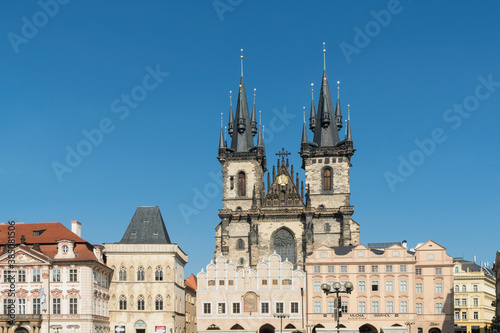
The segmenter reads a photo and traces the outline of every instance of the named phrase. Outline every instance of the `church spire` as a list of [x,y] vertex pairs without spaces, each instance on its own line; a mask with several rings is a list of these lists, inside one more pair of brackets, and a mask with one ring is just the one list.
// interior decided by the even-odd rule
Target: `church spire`
[[314,133],[314,141],[318,147],[333,147],[340,141],[338,131],[334,117],[334,111],[327,78],[326,71],[326,50],[324,46],[323,50],[324,58],[324,67],[318,104],[318,110],[316,120],[316,127]]
[[335,113],[336,122],[338,130],[339,132],[343,125],[342,123],[342,119],[340,103],[339,95],[340,85],[340,81],[337,81],[337,101]]
[[257,133],[257,128],[256,115],[255,100],[256,94],[256,90],[254,87],[253,102],[253,106],[251,118],[251,126],[252,136],[255,136]]
[[225,144],[224,136],[223,125],[223,113],[221,113],[221,127],[220,134],[219,149],[224,149],[226,147]]
[[262,127],[261,120],[261,111],[259,111],[259,130],[258,134],[257,147],[264,147],[263,129]]
[[305,113],[305,107],[303,107],[303,119],[304,117],[303,123],[303,127],[302,138],[301,143],[304,144],[304,143],[306,144],[308,143],[307,132],[306,124]]
[[232,105],[232,91],[230,91],[230,106],[229,117],[228,130],[228,134],[232,137],[234,129],[234,119]]
[[348,117],[347,121],[346,134],[345,141],[353,142],[352,138],[350,122],[350,107],[348,103]]
[[309,117],[310,124],[309,128],[314,132],[315,131],[316,123],[316,114],[314,102],[314,91],[313,86],[314,88],[314,83],[311,83],[311,100],[310,119]]

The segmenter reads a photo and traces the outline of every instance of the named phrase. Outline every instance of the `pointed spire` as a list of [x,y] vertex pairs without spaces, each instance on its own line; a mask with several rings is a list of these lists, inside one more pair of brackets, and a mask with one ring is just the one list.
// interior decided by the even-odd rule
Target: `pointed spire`
[[304,109],[303,114],[304,119],[303,126],[302,139],[301,143],[308,143],[307,132],[305,117],[305,107],[302,108]]
[[219,148],[220,148],[224,149],[225,147],[225,143],[223,129],[223,113],[221,113],[221,126],[220,137]]
[[229,95],[230,103],[229,119],[228,128],[228,132],[231,137],[233,135],[234,127],[234,119],[232,105],[232,91],[230,91],[230,97]]
[[257,144],[258,147],[264,147],[263,129],[263,127],[261,123],[261,111],[259,111],[259,130]]
[[309,128],[314,132],[315,131],[316,123],[316,114],[314,102],[314,91],[313,86],[314,88],[314,83],[311,83],[311,100],[310,119],[309,117],[310,124]]
[[257,133],[257,126],[256,117],[255,100],[256,94],[256,90],[254,87],[253,102],[253,106],[251,118],[251,126],[252,136],[255,136]]
[[339,95],[340,85],[340,81],[337,81],[337,86],[338,84],[337,91],[337,101],[335,113],[337,127],[339,132],[343,125],[342,122],[342,118],[341,111]]
[[352,138],[350,122],[350,106],[348,103],[348,116],[346,132],[346,136],[345,140],[348,141],[353,141]]

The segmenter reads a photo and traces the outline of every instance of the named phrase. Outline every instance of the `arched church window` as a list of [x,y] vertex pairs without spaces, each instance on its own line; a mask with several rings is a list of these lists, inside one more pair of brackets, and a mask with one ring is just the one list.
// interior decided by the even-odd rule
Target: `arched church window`
[[242,170],[238,175],[238,195],[241,196],[245,196],[246,194],[246,179],[245,174]]
[[325,168],[323,171],[323,190],[326,191],[331,191],[332,189],[332,170],[329,168]]
[[237,244],[237,249],[239,250],[243,250],[244,248],[244,241],[242,239],[238,239]]
[[122,266],[121,268],[120,266],[119,275],[119,281],[126,281],[127,279],[127,272],[126,268]]
[[161,295],[157,295],[155,305],[156,310],[163,310],[163,297]]
[[239,265],[244,265],[244,260],[245,259],[241,258],[239,260]]
[[274,247],[274,251],[281,256],[281,260],[284,262],[287,258],[290,263],[295,263],[295,243],[294,238],[291,232],[286,229],[280,229],[275,233],[273,243]]
[[145,306],[144,297],[141,295],[138,296],[137,305],[137,309],[139,310],[143,310],[145,309],[144,304]]
[[161,267],[159,265],[156,269],[155,274],[155,280],[158,281],[163,281],[163,271]]
[[138,269],[137,274],[137,281],[144,281],[145,279],[145,274],[144,269],[141,265]]
[[127,300],[125,296],[123,295],[120,296],[119,305],[119,309],[122,310],[126,310],[127,308]]

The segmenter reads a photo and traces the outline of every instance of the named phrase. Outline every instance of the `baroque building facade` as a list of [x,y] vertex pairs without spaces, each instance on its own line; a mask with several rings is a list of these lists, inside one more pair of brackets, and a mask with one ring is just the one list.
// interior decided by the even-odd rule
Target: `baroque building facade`
[[[108,308],[109,296],[109,282],[113,271],[105,264],[103,256],[103,246],[93,245],[81,238],[81,223],[73,220],[71,231],[60,223],[30,223],[0,224],[0,244],[2,244],[2,252],[0,256],[0,289],[3,311],[0,317],[0,332],[5,333],[88,333],[110,333]],[[15,298],[10,295],[11,287],[15,292]],[[12,268],[9,263],[9,259],[14,261]]]
[[219,212],[220,223],[216,228],[216,245],[214,259],[222,255],[240,268],[247,266],[255,268],[261,260],[276,252],[281,258],[293,264],[295,268],[302,268],[307,254],[322,246],[344,246],[359,244],[359,225],[351,218],[354,209],[350,202],[350,175],[351,159],[354,151],[349,119],[344,140],[340,140],[340,131],[343,126],[339,95],[334,108],[324,65],[320,88],[317,110],[313,98],[311,102],[309,129],[313,132],[313,141],[308,141],[308,131],[304,120],[300,150],[302,167],[305,171],[305,182],[301,181],[286,157],[289,153],[281,150],[277,165],[268,172],[262,125],[257,123],[255,96],[251,115],[249,111],[243,75],[243,55],[241,61],[241,74],[235,113],[230,102],[228,132],[232,140],[228,146],[221,126],[218,157],[222,167],[222,208]]
[[157,207],[138,207],[125,233],[120,242],[104,244],[108,264],[114,271],[110,286],[110,325],[113,332],[154,333],[159,332],[186,333],[186,312],[184,274],[184,267],[188,260],[188,256],[184,253],[178,245],[171,242],[160,211]]

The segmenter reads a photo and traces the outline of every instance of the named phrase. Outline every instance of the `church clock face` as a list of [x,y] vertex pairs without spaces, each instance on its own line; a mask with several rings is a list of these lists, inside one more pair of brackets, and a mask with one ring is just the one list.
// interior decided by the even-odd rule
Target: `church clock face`
[[284,186],[288,183],[288,177],[285,175],[283,174],[279,176],[278,175],[277,180],[279,185]]

